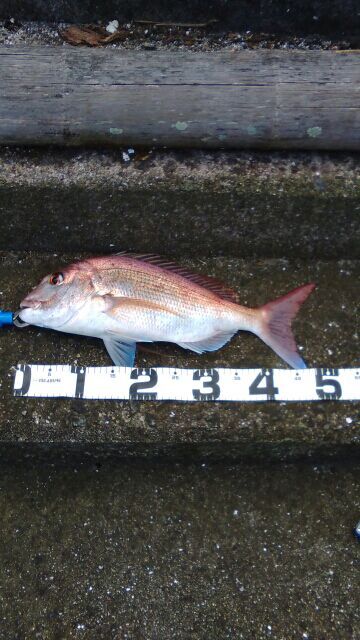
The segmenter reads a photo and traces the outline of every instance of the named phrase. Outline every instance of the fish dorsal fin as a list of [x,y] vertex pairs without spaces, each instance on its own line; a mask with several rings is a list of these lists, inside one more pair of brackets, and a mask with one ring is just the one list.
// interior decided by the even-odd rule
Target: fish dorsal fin
[[228,300],[235,303],[238,303],[238,294],[230,288],[225,285],[220,281],[214,278],[195,273],[190,270],[164,258],[155,254],[139,254],[128,252],[121,252],[114,255],[121,257],[129,258],[150,264],[180,276],[210,291],[225,300]]

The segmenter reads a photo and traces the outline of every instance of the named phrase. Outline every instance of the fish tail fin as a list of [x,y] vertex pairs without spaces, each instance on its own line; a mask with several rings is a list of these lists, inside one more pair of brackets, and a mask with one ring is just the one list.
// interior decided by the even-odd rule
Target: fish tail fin
[[259,337],[270,347],[288,364],[295,369],[306,368],[306,365],[298,353],[296,343],[292,332],[291,325],[293,319],[296,315],[301,305],[307,298],[316,286],[313,282],[299,287],[291,291],[285,295],[264,305],[257,310],[259,313],[259,327],[256,332]]

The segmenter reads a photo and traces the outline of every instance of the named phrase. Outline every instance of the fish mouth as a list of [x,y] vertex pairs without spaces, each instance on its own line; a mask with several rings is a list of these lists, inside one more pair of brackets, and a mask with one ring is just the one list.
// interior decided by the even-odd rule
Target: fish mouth
[[[13,323],[16,327],[21,328],[28,326],[29,326],[29,323],[27,323],[20,318],[20,314],[22,310],[23,309],[18,309],[13,315]],[[23,307],[26,308],[28,307]]]
[[39,308],[43,302],[44,301],[38,300],[30,300],[26,299],[20,303],[20,309],[24,309],[28,308],[35,309]]

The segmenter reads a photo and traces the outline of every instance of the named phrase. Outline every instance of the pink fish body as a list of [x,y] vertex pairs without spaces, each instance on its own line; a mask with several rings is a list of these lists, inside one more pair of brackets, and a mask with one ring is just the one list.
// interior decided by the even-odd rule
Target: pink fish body
[[303,285],[284,296],[259,308],[249,308],[238,304],[236,293],[214,279],[198,275],[155,256],[138,256],[124,253],[113,256],[92,258],[67,266],[62,271],[47,276],[26,297],[21,303],[20,319],[27,323],[64,332],[102,338],[114,364],[133,366],[137,342],[167,341],[198,353],[217,350],[229,341],[238,330],[252,331],[267,344],[286,362],[293,367],[302,369],[306,366],[298,353],[291,329],[291,322],[300,306],[314,288],[314,284]]

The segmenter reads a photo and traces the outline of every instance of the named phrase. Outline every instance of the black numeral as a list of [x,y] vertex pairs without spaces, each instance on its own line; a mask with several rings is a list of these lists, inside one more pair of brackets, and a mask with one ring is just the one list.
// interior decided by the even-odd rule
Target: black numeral
[[71,368],[71,373],[75,373],[77,377],[76,381],[75,396],[77,398],[82,398],[84,393],[85,380],[86,376],[86,368],[84,367],[76,366],[72,365]]
[[201,390],[197,389],[193,389],[193,395],[194,399],[199,400],[216,400],[220,395],[220,388],[218,384],[219,380],[219,372],[215,369],[201,369],[195,371],[193,375],[193,381],[203,381],[203,378],[210,377],[210,379],[203,382],[205,389]]
[[140,376],[145,375],[149,376],[149,381],[136,382],[131,385],[129,391],[129,398],[136,400],[156,400],[157,396],[157,392],[143,392],[143,390],[148,389],[154,388],[156,386],[158,379],[157,372],[153,369],[147,368],[142,369],[133,369],[129,378],[137,380]]
[[[267,400],[275,400],[275,395],[279,393],[279,389],[274,386],[273,373],[272,369],[262,369],[255,379],[251,384],[249,390],[250,395],[266,395]],[[265,379],[265,385],[260,387],[260,383]]]
[[19,365],[18,370],[23,372],[23,378],[22,387],[19,389],[15,389],[14,392],[14,396],[25,396],[28,392],[30,387],[31,381],[31,367],[28,365]]
[[[342,389],[340,384],[338,380],[331,379],[332,376],[339,376],[339,369],[324,369],[316,369],[316,391],[319,398],[329,400],[335,400],[341,398],[342,393]],[[325,391],[323,387],[332,387],[332,391]]]

